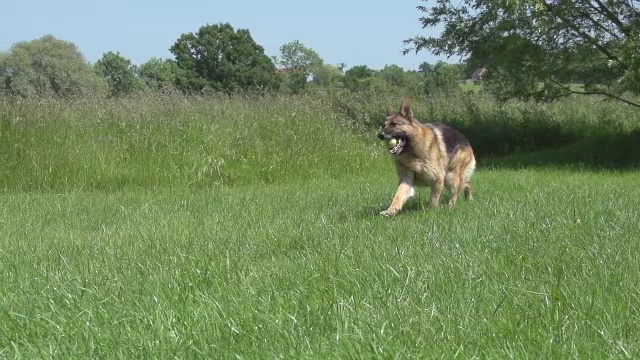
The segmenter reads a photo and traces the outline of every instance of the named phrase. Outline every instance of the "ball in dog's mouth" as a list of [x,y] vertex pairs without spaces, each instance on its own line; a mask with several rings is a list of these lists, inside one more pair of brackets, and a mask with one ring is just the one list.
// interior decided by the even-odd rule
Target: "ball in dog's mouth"
[[397,154],[401,152],[405,144],[405,140],[401,138],[399,138],[393,137],[387,141],[387,145],[389,149],[389,151],[393,154]]

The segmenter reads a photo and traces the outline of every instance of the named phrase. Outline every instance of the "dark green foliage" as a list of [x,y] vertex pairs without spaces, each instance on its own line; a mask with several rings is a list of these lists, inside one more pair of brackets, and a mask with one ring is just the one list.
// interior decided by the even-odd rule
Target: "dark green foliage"
[[483,162],[486,166],[522,168],[529,166],[556,166],[579,167],[591,167],[605,169],[619,169],[640,167],[640,154],[637,150],[637,145],[640,141],[640,128],[629,132],[620,131],[616,132],[604,132],[600,134],[594,134],[588,137],[560,147],[547,148],[530,152],[520,152],[501,157],[483,158]]
[[[423,122],[442,121],[452,125],[467,136],[480,160],[496,163],[497,159],[515,154],[533,154],[542,151],[559,151],[563,165],[572,162],[603,167],[639,166],[638,151],[632,151],[640,129],[640,114],[632,107],[606,102],[594,101],[590,98],[574,97],[566,98],[553,103],[514,100],[501,102],[486,93],[474,94],[446,94],[430,96],[426,102],[416,99],[412,102],[414,113]],[[375,136],[375,132],[384,121],[387,107],[399,107],[400,95],[388,93],[361,92],[334,95],[334,108],[357,124],[366,128]]]
[[279,85],[279,78],[276,73],[274,64],[269,57],[264,54],[264,49],[253,40],[248,30],[244,29],[235,30],[229,23],[213,25],[202,26],[196,33],[183,34],[170,49],[173,54],[180,70],[177,77],[177,85],[187,92],[200,92],[207,89],[229,93],[260,90],[267,91],[277,89]]
[[106,87],[103,80],[96,76],[82,54],[73,43],[57,39],[49,34],[38,39],[14,44],[10,49],[8,53],[0,54],[0,94],[25,97],[40,97],[44,96],[69,97],[84,96],[104,93]]
[[424,92],[426,95],[449,94],[457,93],[462,91],[458,82],[463,76],[460,65],[454,64],[450,64],[439,60],[434,66],[425,62],[420,65],[419,69],[424,78]]
[[[405,52],[426,50],[438,55],[467,57],[469,63],[476,67],[488,67],[493,72],[491,81],[498,81],[502,85],[492,88],[501,98],[520,98],[551,99],[572,94],[599,94],[637,106],[640,104],[623,97],[628,93],[640,94],[640,59],[637,55],[640,48],[640,14],[637,1],[552,1],[546,0],[486,1],[466,0],[460,1],[440,0],[431,6],[418,6],[419,10],[425,14],[420,20],[424,28],[439,26],[444,27],[440,35],[428,37],[417,36],[404,42],[409,46]],[[576,81],[585,85],[582,90],[571,86]]]
[[365,65],[359,65],[349,68],[345,73],[343,80],[344,86],[348,89],[355,92],[366,89],[368,89],[371,83],[371,79],[376,72]]
[[300,94],[304,92],[307,88],[308,82],[308,78],[304,72],[300,71],[292,70],[294,71],[280,73],[281,78],[282,76],[281,90],[286,93],[295,94]]
[[94,66],[97,73],[101,76],[105,78],[109,86],[109,93],[113,98],[131,93],[136,90],[140,89],[141,85],[139,80],[136,76],[136,67],[132,64],[130,60],[123,57],[117,52],[115,53],[110,51],[110,52],[103,54],[102,58],[98,60]]

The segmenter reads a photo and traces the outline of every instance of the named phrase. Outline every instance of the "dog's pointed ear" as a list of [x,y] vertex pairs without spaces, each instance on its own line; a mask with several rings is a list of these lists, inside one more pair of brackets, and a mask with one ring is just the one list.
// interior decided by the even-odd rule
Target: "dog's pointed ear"
[[410,103],[408,98],[405,98],[401,104],[400,113],[401,116],[407,119],[412,119],[413,117],[413,113],[411,108]]

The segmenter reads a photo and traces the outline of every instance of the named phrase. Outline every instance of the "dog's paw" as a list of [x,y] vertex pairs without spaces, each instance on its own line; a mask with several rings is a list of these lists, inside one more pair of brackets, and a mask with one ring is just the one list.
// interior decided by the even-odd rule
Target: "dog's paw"
[[392,217],[396,215],[398,211],[397,209],[388,209],[381,212],[380,211],[380,215],[387,217]]

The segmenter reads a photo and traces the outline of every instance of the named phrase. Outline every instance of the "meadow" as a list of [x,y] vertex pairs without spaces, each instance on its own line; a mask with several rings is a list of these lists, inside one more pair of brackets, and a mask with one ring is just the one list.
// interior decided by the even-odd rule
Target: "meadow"
[[[2,105],[0,118],[0,358],[624,358],[640,355],[640,223],[640,172],[624,157],[625,168],[580,164],[526,162],[537,153],[482,158],[474,183],[474,202],[460,201],[454,209],[427,207],[428,190],[424,190],[394,219],[377,215],[389,204],[397,183],[389,155],[375,137],[374,126],[365,126],[337,110],[326,98],[248,97],[182,98],[157,96],[153,98],[70,102],[48,101]],[[570,149],[595,143],[596,137],[583,137],[565,145]],[[636,128],[628,118],[623,133],[632,135]],[[550,148],[543,157],[554,159],[560,152]]]

